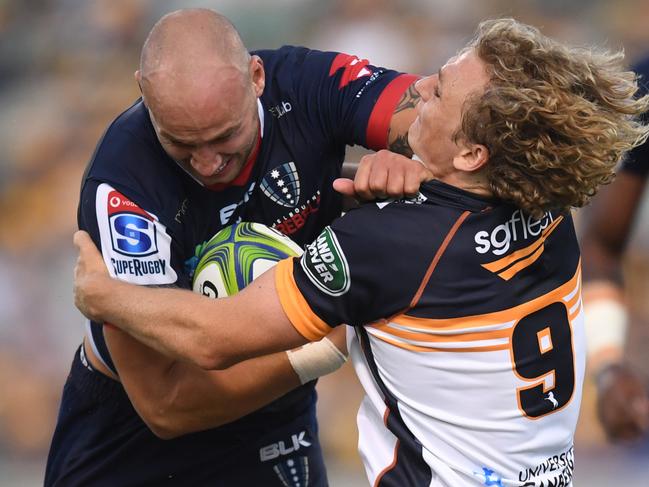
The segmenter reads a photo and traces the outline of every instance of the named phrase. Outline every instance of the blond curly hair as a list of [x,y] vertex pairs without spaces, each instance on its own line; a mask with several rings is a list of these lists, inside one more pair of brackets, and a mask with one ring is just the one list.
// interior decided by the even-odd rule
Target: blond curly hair
[[570,48],[542,35],[537,29],[509,18],[482,22],[467,49],[472,49],[487,66],[490,81],[484,93],[471,97],[465,102],[461,124],[457,136],[487,146],[490,154],[486,175],[490,189],[495,196],[513,203],[530,214],[537,216],[550,209],[565,209],[584,206],[602,185],[612,181],[615,167],[626,151],[644,142],[649,134],[649,128],[641,124],[637,118],[649,108],[649,97],[633,98],[638,88],[635,74],[623,68],[623,52],[612,53],[591,48]]

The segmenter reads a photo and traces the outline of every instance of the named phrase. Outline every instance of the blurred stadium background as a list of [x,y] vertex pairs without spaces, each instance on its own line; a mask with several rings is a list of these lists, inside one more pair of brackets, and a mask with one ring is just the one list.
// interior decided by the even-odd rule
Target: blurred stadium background
[[[231,17],[249,48],[277,47],[283,44],[302,44],[317,48],[346,51],[380,64],[420,74],[433,72],[469,38],[479,19],[507,14],[540,27],[545,33],[577,43],[607,42],[610,47],[624,47],[630,62],[649,52],[649,0],[212,0],[0,0],[0,265],[0,487],[41,486],[47,452],[57,412],[59,396],[74,349],[81,339],[83,319],[72,305],[71,282],[74,257],[70,238],[76,227],[78,188],[83,169],[107,123],[139,95],[132,76],[143,40],[154,22],[164,13],[183,7],[206,5]],[[320,382],[319,416],[333,487],[351,487],[367,485],[356,452],[355,412],[362,394],[348,365],[342,371]],[[576,443],[576,484],[584,486],[645,486],[649,477],[649,440],[631,445],[607,445],[594,419],[591,384],[587,388]],[[649,271],[649,225],[638,226],[627,263],[630,296],[635,320],[629,347],[630,359],[649,373]],[[361,152],[352,148],[348,160],[359,159]]]

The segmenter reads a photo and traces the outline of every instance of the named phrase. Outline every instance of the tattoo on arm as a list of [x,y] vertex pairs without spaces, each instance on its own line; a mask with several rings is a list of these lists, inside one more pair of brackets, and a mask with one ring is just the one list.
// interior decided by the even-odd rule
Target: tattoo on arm
[[[390,151],[398,153],[403,155],[407,157],[413,157],[413,152],[409,145],[408,141],[408,137],[407,133],[405,134],[401,134],[396,136],[396,138],[389,143],[388,148]],[[389,135],[389,141],[390,139],[390,134]]]
[[413,152],[408,143],[407,132],[410,124],[415,117],[414,108],[421,98],[419,94],[412,83],[401,97],[393,113],[391,124],[388,134],[388,149],[401,154],[407,157],[412,157]]
[[393,114],[394,115],[401,112],[405,110],[414,108],[420,98],[419,93],[415,90],[414,83],[409,86],[400,99],[397,105]]

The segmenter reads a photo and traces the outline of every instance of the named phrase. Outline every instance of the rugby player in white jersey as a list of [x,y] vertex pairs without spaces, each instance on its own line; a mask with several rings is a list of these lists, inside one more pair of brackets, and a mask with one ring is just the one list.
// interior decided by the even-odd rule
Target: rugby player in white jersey
[[[185,291],[136,287],[110,278],[91,240],[82,231],[74,236],[80,251],[75,280],[76,304],[91,319],[110,322],[162,353],[192,361],[204,368],[222,368],[245,359],[282,350],[318,339],[343,322],[355,326],[350,340],[350,354],[367,394],[359,413],[360,450],[371,485],[384,486],[572,485],[573,437],[579,409],[585,362],[580,257],[569,208],[584,206],[601,185],[609,182],[622,154],[646,138],[649,130],[634,119],[649,106],[649,98],[634,99],[637,86],[634,74],[622,68],[622,55],[593,49],[572,49],[541,35],[538,30],[509,19],[482,22],[470,44],[435,73],[415,84],[421,97],[417,118],[409,130],[410,146],[437,179],[422,185],[418,197],[362,206],[327,227],[300,259],[284,260],[236,296],[215,301]],[[402,157],[385,151],[369,157],[380,159]]]

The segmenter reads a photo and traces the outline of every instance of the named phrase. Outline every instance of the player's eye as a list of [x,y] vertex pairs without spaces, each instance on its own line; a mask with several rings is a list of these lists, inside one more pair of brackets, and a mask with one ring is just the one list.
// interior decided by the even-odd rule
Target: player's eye
[[436,98],[440,98],[440,94],[438,85],[436,85],[433,91],[433,93]]
[[169,144],[179,148],[190,148],[193,146],[192,145],[187,143],[175,140],[170,139],[166,139]]

